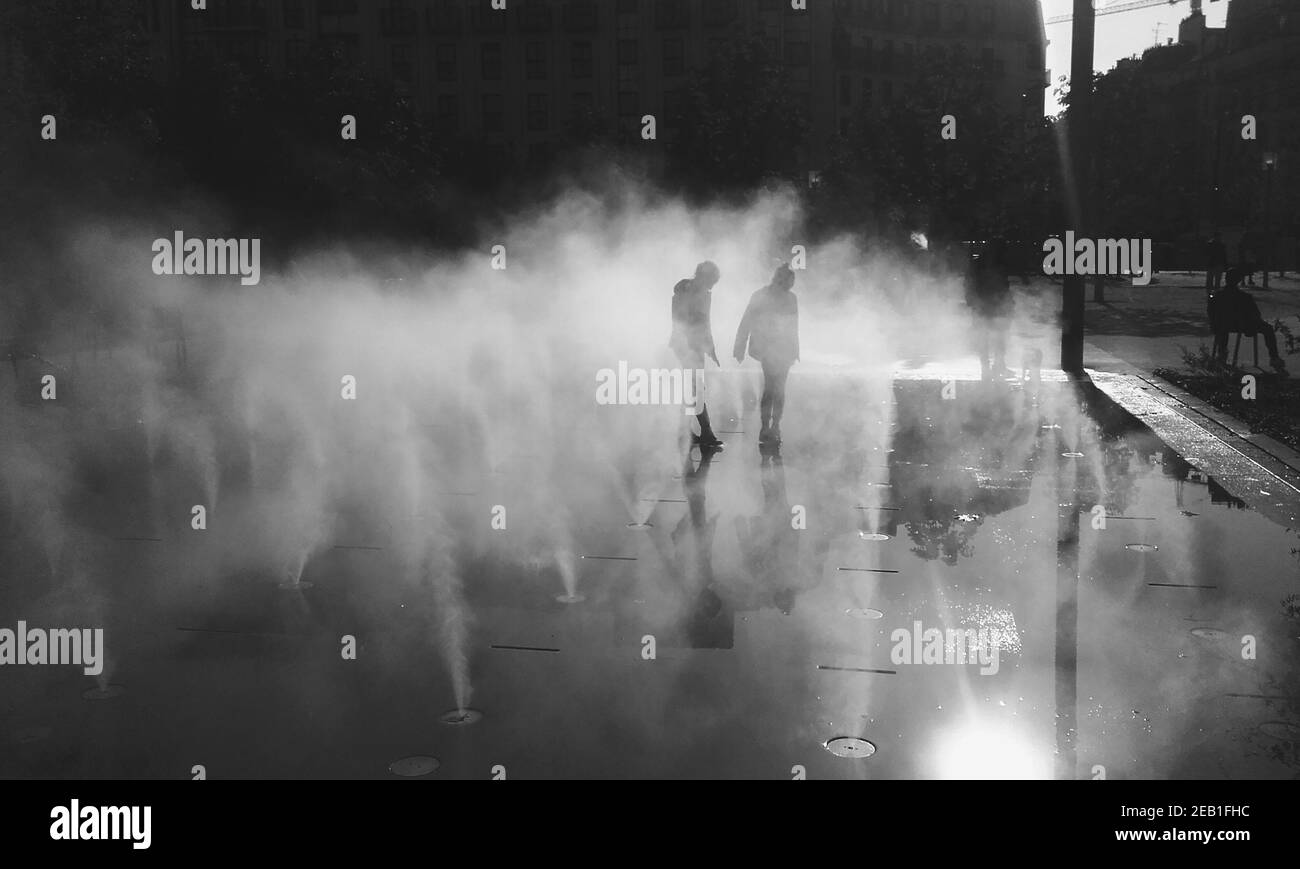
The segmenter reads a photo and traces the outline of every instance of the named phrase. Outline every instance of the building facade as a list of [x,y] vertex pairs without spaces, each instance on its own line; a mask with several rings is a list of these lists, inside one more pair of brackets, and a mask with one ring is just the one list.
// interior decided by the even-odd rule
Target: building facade
[[[936,50],[960,46],[983,63],[1000,106],[1030,119],[1042,118],[1045,86],[1044,27],[1037,0],[812,0],[799,4],[785,0],[507,0],[501,10],[489,0],[215,0],[203,11],[192,11],[190,3],[146,0],[156,74],[171,75],[190,59],[205,56],[287,73],[317,43],[337,46],[343,57],[388,77],[411,98],[435,128],[517,150],[517,159],[543,154],[559,142],[570,120],[585,110],[618,120],[620,129],[635,135],[643,115],[670,118],[691,70],[702,66],[729,40],[759,37],[784,64],[809,123],[808,160],[815,165],[833,136],[849,134],[851,115],[867,106],[900,98]],[[672,140],[671,125],[659,124],[659,136]]]
[[[1193,151],[1187,164],[1197,193],[1196,236],[1203,238],[1219,230],[1231,247],[1245,234],[1274,237],[1279,253],[1289,261],[1295,259],[1294,238],[1300,231],[1294,206],[1300,158],[1300,0],[1231,0],[1224,28],[1209,28],[1198,3],[1180,24],[1178,37],[1118,64],[1140,84],[1145,108],[1143,122],[1149,129],[1186,127],[1185,146]],[[1271,168],[1264,163],[1267,155],[1274,156]]]

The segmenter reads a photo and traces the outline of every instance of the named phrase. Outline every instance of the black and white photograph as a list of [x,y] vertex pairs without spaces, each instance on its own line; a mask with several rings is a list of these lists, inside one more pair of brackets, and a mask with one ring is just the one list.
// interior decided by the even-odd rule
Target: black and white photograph
[[[1252,836],[1247,784],[1300,778],[1300,0],[2,0],[0,23],[0,775],[5,782],[308,781],[426,781],[811,781],[1058,780],[1117,800],[1088,835],[1112,841],[1150,835],[1231,848]],[[149,849],[149,815],[66,790],[36,833],[45,840],[118,839]],[[1120,798],[1126,782],[1231,781],[1207,805]],[[167,800],[142,789],[156,826]]]

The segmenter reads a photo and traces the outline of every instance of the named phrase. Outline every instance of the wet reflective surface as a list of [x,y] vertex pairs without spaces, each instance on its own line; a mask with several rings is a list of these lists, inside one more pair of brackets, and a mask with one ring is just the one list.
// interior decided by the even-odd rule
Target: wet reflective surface
[[[174,499],[177,467],[125,468],[136,432],[120,432],[115,455],[96,466],[102,479],[55,556],[18,521],[0,545],[7,577],[2,611],[33,624],[80,624],[91,607],[110,638],[110,665],[96,681],[71,668],[4,667],[0,673],[0,775],[53,777],[184,777],[198,763],[213,777],[376,777],[489,778],[498,764],[512,777],[790,778],[800,766],[809,778],[1015,777],[1216,778],[1293,777],[1299,770],[1300,547],[1292,530],[1250,508],[1241,493],[1276,486],[1255,470],[1213,479],[1095,391],[1064,384],[958,382],[949,400],[941,383],[795,372],[781,449],[758,449],[752,378],[736,373],[710,400],[725,452],[681,454],[600,437],[601,416],[574,420],[573,449],[540,455],[523,435],[492,456],[456,428],[428,433],[457,459],[440,480],[439,515],[423,532],[448,542],[446,565],[462,582],[448,592],[405,564],[398,532],[357,505],[340,504],[327,540],[281,572],[252,557],[244,571],[210,555],[239,544],[240,523],[260,522],[257,480],[223,468],[221,510],[242,517],[197,538],[181,520],[158,523],[156,504]],[[50,567],[73,551],[85,570]],[[496,506],[507,508],[506,527],[492,526]]]

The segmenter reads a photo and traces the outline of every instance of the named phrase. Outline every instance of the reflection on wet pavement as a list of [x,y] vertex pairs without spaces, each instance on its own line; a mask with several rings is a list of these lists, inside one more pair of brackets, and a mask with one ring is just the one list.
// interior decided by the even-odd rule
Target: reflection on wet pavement
[[[1295,534],[1247,507],[1240,485],[1268,489],[1261,480],[1211,478],[1090,386],[962,382],[948,401],[940,383],[794,375],[783,449],[759,449],[749,404],[737,391],[723,453],[672,457],[621,446],[478,464],[460,460],[440,499],[453,558],[463,581],[471,709],[430,631],[437,593],[404,567],[397,531],[342,507],[329,545],[314,546],[291,592],[256,571],[213,573],[200,546],[172,528],[152,535],[139,504],[104,502],[75,529],[119,583],[106,591],[114,657],[91,691],[78,671],[0,671],[0,737],[23,750],[0,753],[0,776],[179,776],[198,762],[229,777],[426,776],[484,779],[499,764],[513,777],[787,777],[799,766],[812,778],[1005,777],[1124,778],[1292,777],[1299,770],[1296,653],[1300,621]],[[4,592],[3,612],[76,623],[77,597],[56,596],[46,554],[12,536],[0,542],[7,574],[34,578]],[[231,484],[221,498],[233,510],[254,496]],[[510,507],[508,530],[489,525],[494,505]],[[342,636],[357,640],[356,660],[339,657]]]

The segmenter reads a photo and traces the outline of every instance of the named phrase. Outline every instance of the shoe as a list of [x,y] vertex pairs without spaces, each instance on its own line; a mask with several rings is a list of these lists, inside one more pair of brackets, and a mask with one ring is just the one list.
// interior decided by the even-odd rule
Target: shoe
[[781,442],[781,437],[779,425],[773,425],[769,432],[769,442],[778,446]]
[[724,449],[724,443],[715,436],[709,435],[707,436],[693,436],[693,442],[703,450],[710,451],[716,451]]
[[765,444],[771,442],[773,436],[770,428],[766,427],[763,427],[760,432],[759,437],[759,444]]

